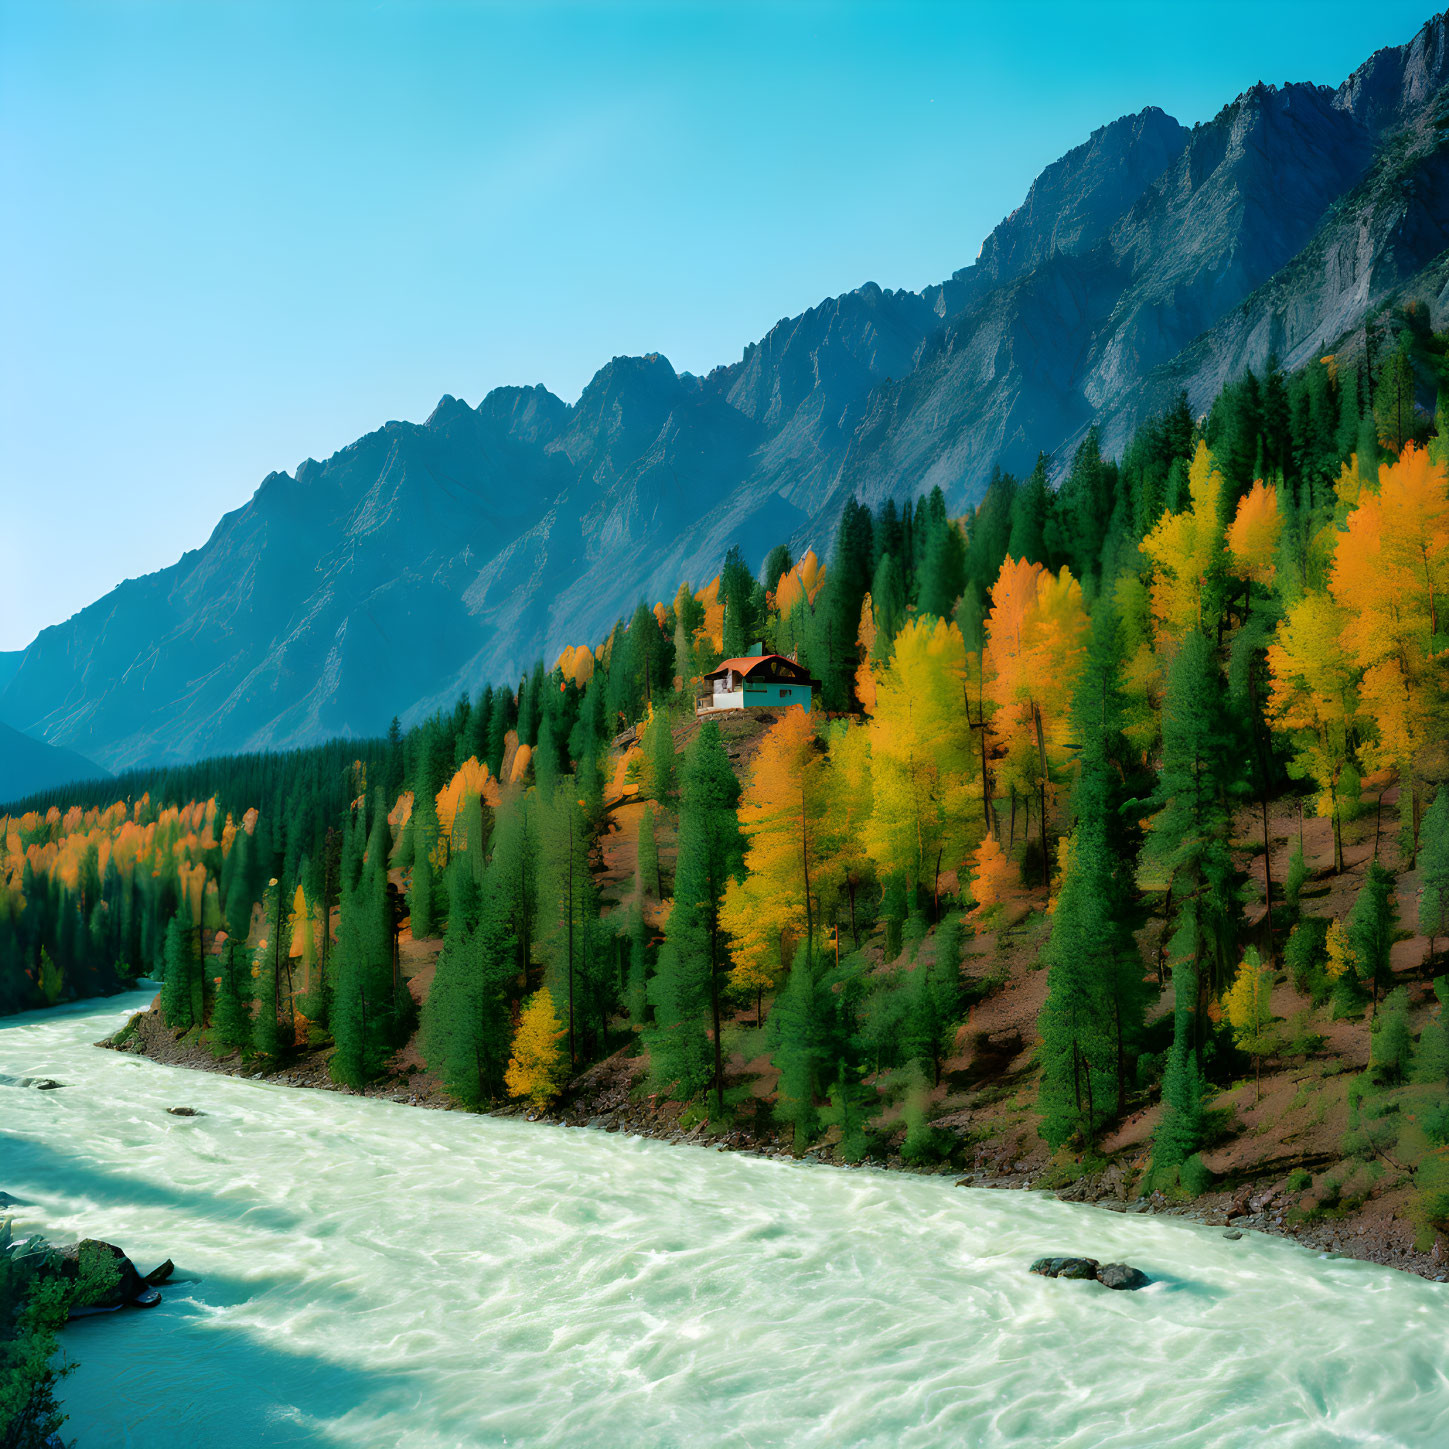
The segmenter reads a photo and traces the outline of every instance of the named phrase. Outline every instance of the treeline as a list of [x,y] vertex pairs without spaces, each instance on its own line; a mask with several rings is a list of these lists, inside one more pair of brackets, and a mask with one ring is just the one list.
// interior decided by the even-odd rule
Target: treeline
[[[924,1108],[974,993],[960,966],[967,936],[1001,923],[1011,902],[1049,910],[1038,1110],[1047,1143],[1087,1155],[1128,1108],[1161,1095],[1153,1180],[1200,1189],[1214,1090],[1297,1042],[1271,1014],[1270,987],[1286,973],[1309,1009],[1373,1018],[1373,1065],[1355,1100],[1372,1146],[1406,1118],[1396,1093],[1414,1091],[1425,1220],[1449,1217],[1449,1195],[1432,1207],[1449,1127],[1441,1025],[1415,1039],[1390,966],[1396,873],[1419,870],[1418,922],[1433,944],[1449,934],[1448,482],[1444,436],[1414,404],[1415,379],[1441,366],[1442,341],[1408,315],[1397,348],[1362,365],[1247,374],[1195,420],[1184,399],[1140,429],[1120,460],[1105,459],[1089,433],[1055,489],[1045,456],[1024,480],[998,473],[971,517],[951,519],[940,490],[906,503],[846,504],[826,565],[775,548],[759,576],[733,551],[716,579],[623,619],[596,649],[583,645],[366,752],[303,752],[252,823],[211,846],[169,844],[176,882],[121,961],[164,969],[167,1019],[204,1030],[220,1046],[280,1055],[302,1041],[333,1045],[333,1075],[353,1085],[372,1079],[414,1026],[399,940],[443,937],[421,1024],[424,1055],[459,1101],[550,1100],[570,1073],[634,1040],[648,1049],[654,1083],[717,1118],[760,1109],[752,1093],[726,1093],[725,1038],[756,1028],[781,1077],[773,1113],[804,1143],[831,1124],[857,1156],[903,1111],[911,1156],[947,1151]],[[1270,805],[1288,792],[1330,823],[1340,870],[1344,823],[1395,783],[1401,804],[1352,911],[1336,921],[1307,910],[1302,844],[1284,880],[1273,878]],[[815,675],[827,718],[791,711],[772,726],[743,781],[714,722],[694,728],[694,683],[759,639]],[[634,880],[617,901],[601,897],[597,853],[625,784],[644,794]],[[56,915],[11,950],[33,1000],[54,943],[112,903],[62,880]],[[238,813],[237,762],[213,762],[212,825]],[[18,832],[27,863],[34,847],[74,790]],[[25,908],[49,869],[18,867]],[[198,859],[210,862],[195,906],[185,890]],[[6,850],[12,923],[19,856]],[[1245,870],[1255,851],[1265,866],[1261,892]],[[660,861],[666,837],[677,842],[671,880]],[[1173,1011],[1148,1022],[1163,990]],[[1259,843],[1238,837],[1250,811]]]
[[224,757],[157,772],[135,771],[112,780],[80,782],[21,800],[0,821],[0,1014],[75,996],[107,994],[144,975],[162,973],[167,929],[172,921],[208,948],[229,924],[245,942],[251,910],[274,874],[294,881],[319,870],[330,835],[336,835],[370,775],[381,790],[395,792],[401,787],[403,754],[400,735],[389,741],[335,741],[309,750]]

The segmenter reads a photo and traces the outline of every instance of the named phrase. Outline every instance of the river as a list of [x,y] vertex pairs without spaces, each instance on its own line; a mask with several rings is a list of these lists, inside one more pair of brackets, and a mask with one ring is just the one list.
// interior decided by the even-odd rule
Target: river
[[[89,1235],[121,1243],[144,1271],[169,1255],[179,1267],[160,1307],[74,1323],[64,1337],[80,1367],[62,1386],[79,1449],[254,1449],[313,1444],[418,1449],[508,1445],[668,1449],[672,1446],[1142,1446],[1303,1447],[1449,1445],[1449,1289],[1376,1266],[1317,1256],[1284,1241],[1059,1203],[1046,1195],[957,1189],[946,1179],[786,1163],[594,1132],[483,1118],[187,1071],[91,1047],[149,999],[142,994],[0,1020],[0,1075],[52,1077],[68,1085],[54,1092],[0,1085],[0,1186],[21,1201],[16,1225],[60,1240]],[[1137,1294],[1029,1276],[1028,1262],[1046,1252],[1131,1261],[1156,1280]],[[183,1103],[206,1115],[177,1119],[163,1109]]]

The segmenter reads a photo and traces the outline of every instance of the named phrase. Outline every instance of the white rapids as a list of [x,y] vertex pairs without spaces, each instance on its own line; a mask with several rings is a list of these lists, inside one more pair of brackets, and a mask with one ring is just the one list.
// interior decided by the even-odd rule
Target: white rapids
[[[996,1446],[1275,1449],[1449,1445],[1449,1288],[1250,1233],[1228,1242],[1220,1230],[1063,1204],[1043,1194],[955,1189],[947,1179],[786,1163],[613,1135],[443,1112],[176,1069],[91,1046],[147,1000],[142,994],[0,1020],[0,1076],[57,1078],[63,1091],[0,1084],[0,1187],[17,1199],[16,1229],[118,1242],[144,1271],[168,1256],[178,1265],[161,1307],[84,1320],[66,1329],[65,1347],[81,1366],[61,1387],[78,1449],[251,1449],[301,1445],[426,1449],[506,1445],[670,1449],[674,1446]],[[1050,1252],[1132,1262],[1156,1281],[1136,1294],[1030,1276],[1029,1261]],[[184,1103],[205,1115],[178,1119],[163,1109]]]

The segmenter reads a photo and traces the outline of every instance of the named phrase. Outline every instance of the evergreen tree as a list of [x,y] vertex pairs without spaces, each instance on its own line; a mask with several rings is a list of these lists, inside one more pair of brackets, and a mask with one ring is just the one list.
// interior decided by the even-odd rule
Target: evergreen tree
[[1441,786],[1432,805],[1421,819],[1418,863],[1420,875],[1420,891],[1418,907],[1418,925],[1420,932],[1429,938],[1429,962],[1434,958],[1436,941],[1449,933],[1449,786]]
[[960,971],[962,933],[960,915],[952,914],[944,919],[937,931],[935,956],[928,962],[918,962],[911,972],[907,992],[909,1000],[905,1022],[907,1057],[920,1063],[930,1073],[932,1085],[939,1085],[941,1064],[953,1044],[959,1019],[961,994]]
[[597,952],[597,895],[588,859],[590,837],[587,820],[574,790],[573,778],[564,778],[550,801],[542,802],[538,888],[538,943],[547,964],[545,982],[564,1015],[568,1056],[571,1069],[603,1029],[608,1005]]
[[332,1024],[336,1047],[330,1065],[331,1075],[339,1082],[357,1089],[378,1075],[393,1044],[399,1018],[398,1004],[394,997],[393,943],[385,873],[369,864],[356,889],[343,898],[336,951],[337,975]]
[[653,715],[645,732],[644,746],[647,788],[654,800],[666,806],[673,802],[675,793],[676,755],[672,720],[666,711],[659,709]]
[[213,1011],[211,1031],[212,1039],[224,1047],[241,1050],[251,1044],[251,1030],[244,974],[248,964],[248,952],[233,939],[229,938],[222,948],[220,982]]
[[1163,711],[1163,748],[1157,800],[1161,805],[1143,854],[1149,868],[1167,881],[1176,916],[1169,951],[1173,963],[1174,1035],[1163,1089],[1164,1113],[1154,1144],[1154,1163],[1157,1168],[1177,1167],[1200,1146],[1203,1113],[1201,1059],[1206,1023],[1206,999],[1224,989],[1235,953],[1239,909],[1229,843],[1231,824],[1230,796],[1236,776],[1230,729],[1224,717],[1222,679],[1206,637],[1189,628],[1170,667]]
[[[740,789],[715,721],[704,722],[686,758],[682,792],[673,905],[650,997],[657,1023],[648,1040],[657,1082],[673,1085],[680,1096],[691,1096],[713,1080],[717,1112],[723,1109],[723,1082],[721,998],[722,979],[728,965],[719,912],[728,882],[742,872],[743,844],[736,813]],[[709,1063],[713,1036],[713,1070]]]
[[1417,435],[1418,429],[1414,400],[1415,380],[1408,348],[1408,338],[1405,334],[1394,352],[1385,362],[1376,385],[1373,402],[1373,415],[1379,441],[1396,457]]
[[650,896],[657,900],[663,900],[663,894],[654,820],[653,806],[646,804],[641,817],[636,858],[636,889],[638,898],[641,902]]
[[840,522],[823,592],[815,611],[818,638],[810,650],[810,666],[822,680],[822,700],[827,709],[842,710],[850,707],[854,697],[854,682],[857,665],[856,637],[863,598],[871,583],[873,563],[873,536],[870,510],[852,498],[847,500]]
[[763,583],[767,593],[775,593],[781,577],[792,569],[794,564],[789,547],[783,544],[778,544],[772,548],[767,557],[763,573]]
[[1010,535],[1007,551],[1010,557],[1051,566],[1046,544],[1048,533],[1054,530],[1053,513],[1053,497],[1048,480],[1050,460],[1046,454],[1040,454],[1031,474],[1015,495],[1012,506]]
[[[422,1045],[427,1066],[441,1078],[451,1095],[473,1107],[502,1097],[512,1035],[506,987],[514,969],[516,944],[510,934],[506,902],[501,892],[490,892],[480,903],[481,914],[473,925],[464,924],[467,912],[457,909],[451,914],[448,934],[422,1015]],[[476,890],[469,874],[463,895]]]
[[820,1130],[820,1117],[816,1101],[819,1078],[827,1057],[826,1007],[810,951],[802,944],[774,1006],[769,1023],[772,1064],[780,1071],[775,1115],[792,1127],[796,1152],[801,1151]]
[[950,520],[943,517],[938,521],[933,519],[929,529],[925,554],[919,579],[918,612],[949,620],[954,616],[957,601],[965,588],[965,543],[959,530]]
[[1390,899],[1394,878],[1375,860],[1370,864],[1364,883],[1357,896],[1350,916],[1349,931],[1355,966],[1359,979],[1369,990],[1376,1010],[1379,991],[1390,980],[1390,952],[1393,942],[1395,921]]
[[411,934],[416,941],[437,935],[437,911],[435,897],[435,873],[434,856],[438,839],[436,812],[431,797],[415,803],[412,820],[413,836],[413,862],[408,894],[408,904],[411,920]]
[[196,1024],[193,987],[194,965],[194,937],[179,915],[173,915],[166,928],[164,962],[160,999],[163,1019],[171,1029],[189,1029]]
[[1009,549],[1018,486],[1015,478],[995,470],[969,528],[966,564],[966,578],[984,592],[997,577]]
[[878,1094],[875,1088],[862,1080],[860,1071],[841,1061],[830,1091],[828,1105],[818,1112],[819,1122],[823,1128],[838,1127],[840,1131],[839,1151],[845,1162],[856,1163],[865,1156],[869,1143],[868,1123],[878,1102]]

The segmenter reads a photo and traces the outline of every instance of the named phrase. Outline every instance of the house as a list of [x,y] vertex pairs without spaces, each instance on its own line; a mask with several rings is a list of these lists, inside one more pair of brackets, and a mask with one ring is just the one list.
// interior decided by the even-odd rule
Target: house
[[778,708],[799,705],[808,712],[811,708],[812,691],[818,684],[802,666],[781,655],[763,653],[763,644],[756,644],[748,655],[724,660],[715,670],[705,676],[696,699],[696,712],[761,707]]

